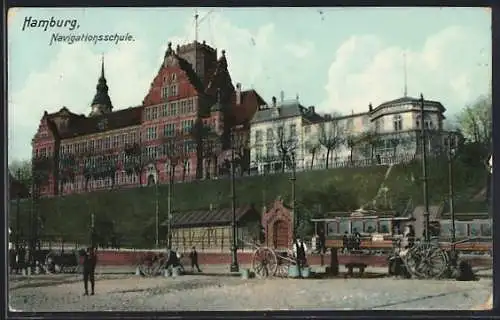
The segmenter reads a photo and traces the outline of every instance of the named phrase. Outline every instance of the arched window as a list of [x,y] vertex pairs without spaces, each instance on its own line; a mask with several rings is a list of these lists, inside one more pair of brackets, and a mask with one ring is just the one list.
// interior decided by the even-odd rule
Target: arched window
[[403,123],[402,115],[398,114],[394,116],[393,123],[394,131],[401,131],[403,127],[402,125]]

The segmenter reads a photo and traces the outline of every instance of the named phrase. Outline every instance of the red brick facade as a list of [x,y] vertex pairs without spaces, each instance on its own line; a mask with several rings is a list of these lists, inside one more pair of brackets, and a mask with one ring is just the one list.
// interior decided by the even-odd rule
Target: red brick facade
[[266,237],[265,242],[266,246],[274,248],[291,248],[293,240],[293,218],[291,210],[284,205],[282,200],[276,200],[271,207],[264,214],[262,218],[262,225],[264,229]]
[[[204,43],[195,42],[173,50],[170,43],[158,71],[140,106],[113,111],[104,72],[104,62],[89,116],[73,114],[66,106],[54,113],[45,112],[33,140],[33,158],[48,158],[51,166],[50,173],[40,187],[40,194],[44,196],[65,193],[75,193],[109,188],[113,185],[121,187],[131,187],[154,182],[164,183],[169,181],[172,167],[175,181],[185,181],[205,177],[204,173],[217,174],[217,165],[222,161],[220,151],[212,150],[215,155],[208,155],[203,146],[209,144],[195,138],[193,126],[200,121],[214,132],[213,141],[217,140],[231,128],[238,127],[239,136],[247,137],[249,133],[249,122],[261,104],[266,104],[254,90],[241,91],[241,85],[233,86],[227,67],[225,52],[218,58],[216,50]],[[84,177],[85,162],[93,157],[111,157],[117,166],[115,176],[89,180]],[[125,148],[136,143],[149,160],[141,163],[142,169],[138,174],[126,174],[123,163]],[[171,155],[167,155],[165,145],[175,139],[177,131],[183,134],[179,142],[182,155],[173,163]],[[62,157],[71,157],[70,174],[61,172]],[[211,146],[215,149],[221,146]]]

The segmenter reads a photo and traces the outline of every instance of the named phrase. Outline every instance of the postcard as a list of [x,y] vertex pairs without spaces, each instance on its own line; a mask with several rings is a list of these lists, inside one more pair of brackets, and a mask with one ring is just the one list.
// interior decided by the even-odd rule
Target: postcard
[[148,311],[259,310],[492,309],[492,241],[491,188],[492,182],[491,11],[479,8],[164,8],[11,8],[8,13],[9,303],[12,311]]

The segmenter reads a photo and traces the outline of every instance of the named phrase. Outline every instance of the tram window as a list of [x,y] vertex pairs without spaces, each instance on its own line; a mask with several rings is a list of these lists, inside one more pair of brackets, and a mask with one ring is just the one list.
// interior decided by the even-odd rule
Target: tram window
[[469,224],[470,236],[480,236],[481,234],[481,228],[480,224],[476,223],[471,223]]
[[[456,236],[467,236],[467,223],[460,222],[456,222],[455,225]],[[450,228],[451,230],[451,227]]]
[[491,223],[481,223],[481,232],[482,236],[489,237],[493,236],[492,235],[492,228]]
[[370,234],[377,232],[377,225],[376,221],[372,220],[369,220],[364,222],[364,228],[363,232]]
[[383,221],[379,221],[379,233],[389,234],[390,232],[391,227],[390,225],[390,221],[385,220]]
[[440,224],[440,230],[441,236],[450,236],[451,234],[451,223],[449,222],[445,222],[441,221]]
[[337,222],[330,222],[328,223],[327,224],[327,236],[329,236],[334,235],[339,233],[338,230],[338,226]]
[[344,234],[345,232],[350,233],[350,229],[349,222],[348,220],[343,220],[339,222],[339,229],[338,227],[339,234]]
[[352,224],[352,233],[356,232],[355,231],[359,232],[363,232],[363,221],[361,220],[353,220],[351,224]]

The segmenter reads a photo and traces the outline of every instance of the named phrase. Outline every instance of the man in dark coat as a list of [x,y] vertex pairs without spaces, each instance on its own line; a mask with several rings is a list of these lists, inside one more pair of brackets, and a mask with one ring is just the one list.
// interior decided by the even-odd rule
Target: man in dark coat
[[343,246],[342,250],[344,254],[345,253],[349,252],[351,248],[350,243],[350,239],[349,235],[347,231],[346,230],[343,236]]
[[83,258],[83,273],[84,287],[85,291],[84,295],[89,295],[88,288],[88,283],[90,280],[91,288],[91,295],[95,295],[95,270],[97,262],[97,258],[95,248],[91,247],[87,249],[87,250]]
[[202,272],[198,264],[198,255],[195,247],[193,246],[191,251],[189,255],[191,262],[191,268],[194,273],[195,266],[198,272]]

